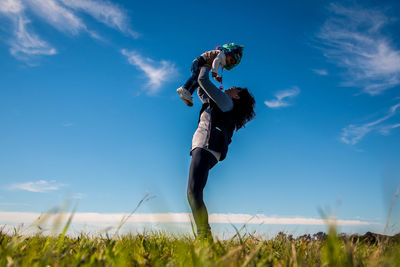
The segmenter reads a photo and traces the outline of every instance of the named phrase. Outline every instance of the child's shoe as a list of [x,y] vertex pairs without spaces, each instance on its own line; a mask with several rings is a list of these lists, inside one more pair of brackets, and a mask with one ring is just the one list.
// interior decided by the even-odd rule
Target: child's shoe
[[184,103],[188,106],[193,106],[193,98],[188,90],[182,87],[181,87],[177,89],[177,92]]

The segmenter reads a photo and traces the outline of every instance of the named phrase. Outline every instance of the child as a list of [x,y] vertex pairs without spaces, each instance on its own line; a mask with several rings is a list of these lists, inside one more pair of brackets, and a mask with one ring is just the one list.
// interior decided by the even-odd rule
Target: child
[[193,60],[191,68],[192,75],[183,86],[177,89],[177,91],[181,98],[184,103],[189,106],[193,106],[193,100],[192,95],[195,90],[199,85],[198,79],[200,68],[204,66],[210,69],[212,73],[212,77],[217,81],[222,83],[222,76],[218,76],[218,71],[219,67],[229,70],[238,65],[241,59],[244,47],[233,43],[229,43],[222,46],[223,47],[218,47],[214,50],[208,51],[204,53],[199,57]]

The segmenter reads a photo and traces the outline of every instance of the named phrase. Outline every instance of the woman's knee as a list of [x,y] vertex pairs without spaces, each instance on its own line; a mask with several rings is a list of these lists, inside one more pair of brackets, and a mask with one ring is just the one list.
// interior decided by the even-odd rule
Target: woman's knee
[[197,202],[193,192],[192,190],[188,188],[187,193],[187,198],[190,205],[190,206],[194,207],[194,204],[195,206]]
[[188,199],[192,199],[196,198],[198,194],[197,193],[194,187],[190,185],[189,185],[187,189],[187,195]]
[[188,185],[187,192],[187,197],[189,202],[192,203],[197,203],[201,202],[202,198],[202,192],[199,191],[201,190],[196,190],[196,188],[189,186]]

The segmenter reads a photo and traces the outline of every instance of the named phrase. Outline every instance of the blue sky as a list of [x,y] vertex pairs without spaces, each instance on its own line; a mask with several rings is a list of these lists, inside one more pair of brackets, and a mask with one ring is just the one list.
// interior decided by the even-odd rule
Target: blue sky
[[[291,223],[277,222],[270,229],[298,229],[296,218],[321,219],[320,209],[343,220],[355,222],[342,228],[348,232],[372,230],[383,231],[390,204],[400,184],[400,53],[399,24],[400,4],[395,1],[282,1],[278,3],[231,1],[148,1],[52,0],[0,0],[0,182],[0,222],[11,223],[10,214],[41,213],[70,198],[79,202],[77,213],[123,214],[131,212],[146,193],[155,197],[140,207],[140,213],[186,213],[190,211],[186,198],[191,139],[196,128],[200,103],[196,97],[194,106],[190,108],[182,103],[175,91],[189,77],[191,61],[202,53],[224,43],[235,42],[245,46],[244,56],[239,66],[224,73],[224,87],[236,86],[247,87],[256,98],[256,118],[234,135],[227,158],[211,171],[205,191],[205,198],[209,212],[223,217],[227,214],[243,214],[243,220],[258,213],[263,218],[293,219]],[[389,232],[400,231],[399,200],[394,200]],[[303,231],[312,231],[316,224],[309,221]]]

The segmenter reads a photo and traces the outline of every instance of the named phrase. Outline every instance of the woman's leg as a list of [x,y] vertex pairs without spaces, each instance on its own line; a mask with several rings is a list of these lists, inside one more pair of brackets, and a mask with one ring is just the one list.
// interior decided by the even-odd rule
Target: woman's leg
[[195,148],[192,152],[192,157],[189,174],[189,179],[187,192],[188,200],[192,210],[193,215],[196,225],[199,238],[206,238],[211,235],[210,227],[208,221],[208,213],[205,205],[203,199],[203,190],[206,184],[209,170],[218,162],[214,155],[208,151],[204,149],[200,148]]

